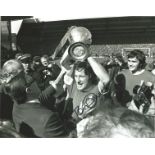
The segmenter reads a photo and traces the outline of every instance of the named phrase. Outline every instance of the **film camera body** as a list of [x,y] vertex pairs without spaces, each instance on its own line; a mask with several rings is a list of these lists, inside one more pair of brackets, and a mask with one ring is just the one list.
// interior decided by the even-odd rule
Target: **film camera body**
[[136,106],[137,106],[138,110],[142,104],[143,106],[143,112],[144,114],[147,113],[148,110],[151,103],[152,92],[153,86],[147,86],[144,81],[143,81],[141,85],[140,86],[138,85],[135,86],[133,90],[134,95],[135,94],[133,98],[134,101]]

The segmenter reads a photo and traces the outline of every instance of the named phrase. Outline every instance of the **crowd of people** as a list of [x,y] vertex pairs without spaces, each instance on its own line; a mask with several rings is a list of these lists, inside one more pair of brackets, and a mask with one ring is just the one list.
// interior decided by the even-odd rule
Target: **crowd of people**
[[[74,26],[67,32],[67,45],[63,50],[63,54],[58,65],[53,58],[46,55],[33,57],[28,53],[17,53],[14,58],[6,61],[2,66],[0,84],[0,92],[2,97],[1,112],[0,137],[13,137],[38,137],[43,138],[58,137],[62,138],[103,137],[141,137],[150,138],[155,137],[155,79],[154,68],[150,71],[146,70],[146,59],[144,53],[137,49],[130,51],[127,56],[128,60],[126,64],[121,56],[117,54],[105,65],[99,63],[91,55],[89,49],[92,42],[92,34],[87,28]],[[11,123],[6,127],[4,119],[8,119]],[[72,54],[70,50],[75,50]],[[9,102],[9,105],[5,102]]]

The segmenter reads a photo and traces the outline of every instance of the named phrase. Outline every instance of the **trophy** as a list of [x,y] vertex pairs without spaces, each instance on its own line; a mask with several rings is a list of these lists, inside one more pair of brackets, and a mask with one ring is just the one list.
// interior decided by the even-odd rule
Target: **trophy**
[[70,46],[68,50],[68,53],[73,60],[78,61],[84,61],[89,55],[89,46],[81,42],[76,42],[78,43],[74,43],[71,45]]
[[92,39],[91,32],[86,28],[85,27],[71,26],[65,34],[56,48],[52,56],[53,60],[54,59],[61,53],[63,54],[67,47],[69,47],[69,52],[68,52],[71,58],[76,61],[82,61],[86,59],[89,55],[89,46],[91,45],[92,41]]

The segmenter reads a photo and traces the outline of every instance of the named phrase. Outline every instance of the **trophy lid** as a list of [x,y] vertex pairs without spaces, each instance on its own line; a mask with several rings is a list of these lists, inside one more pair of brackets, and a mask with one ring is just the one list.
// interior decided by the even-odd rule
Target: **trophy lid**
[[83,27],[77,27],[73,28],[70,32],[69,40],[71,44],[77,42],[81,42],[87,44],[91,44],[92,42],[92,37],[91,33],[87,28]]

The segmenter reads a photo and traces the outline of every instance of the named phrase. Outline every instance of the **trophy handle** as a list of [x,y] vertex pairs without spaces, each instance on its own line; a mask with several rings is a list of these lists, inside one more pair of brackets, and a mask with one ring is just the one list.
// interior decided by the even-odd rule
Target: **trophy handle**
[[52,56],[53,59],[53,61],[62,49],[68,40],[68,39],[70,35],[71,30],[76,27],[78,26],[72,26],[70,27],[69,27],[68,31],[67,31],[57,46]]

